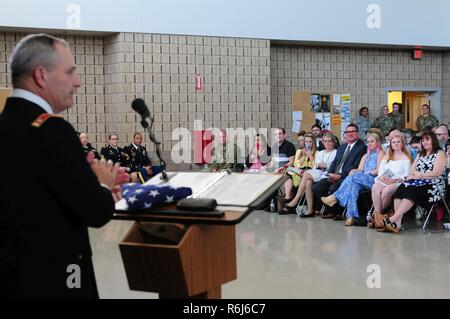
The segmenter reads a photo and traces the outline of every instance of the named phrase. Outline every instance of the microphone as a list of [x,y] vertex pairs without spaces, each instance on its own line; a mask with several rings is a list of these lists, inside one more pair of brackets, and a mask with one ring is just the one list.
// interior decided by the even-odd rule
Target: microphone
[[138,98],[134,100],[133,101],[131,105],[133,110],[139,114],[140,114],[143,120],[151,115],[146,104],[144,100],[140,98]]

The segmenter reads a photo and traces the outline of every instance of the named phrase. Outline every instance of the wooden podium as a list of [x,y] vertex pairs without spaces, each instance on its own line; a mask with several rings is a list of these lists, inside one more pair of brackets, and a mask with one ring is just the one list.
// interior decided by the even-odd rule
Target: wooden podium
[[[161,215],[135,214],[119,212],[115,214],[115,219],[129,219],[141,221],[134,224],[119,245],[130,289],[142,291],[158,292],[160,298],[198,298],[217,299],[221,298],[221,285],[237,278],[235,225],[246,217],[252,211],[247,208],[241,212],[226,211],[223,217],[175,216],[164,215],[163,210]],[[146,225],[161,233],[161,237],[149,235],[145,230]],[[176,228],[176,233],[170,228]]]
[[[177,211],[175,205],[167,206],[157,209],[142,211],[116,210],[113,218],[121,220],[132,220],[136,221],[119,245],[130,289],[143,291],[158,292],[161,298],[221,298],[221,285],[237,278],[236,251],[236,224],[240,223],[253,209],[260,206],[283,184],[287,177],[282,175],[272,175],[264,177],[224,174],[225,184],[207,184],[216,191],[210,198],[216,198],[218,202],[223,201],[222,206],[217,206],[216,210],[224,214],[214,215],[210,213]],[[253,190],[248,192],[252,203],[245,205],[225,206],[227,200],[219,197],[226,192],[224,187],[228,185],[242,197],[247,198],[246,189],[240,189],[238,183],[242,188],[244,179],[250,179],[257,180]],[[195,173],[179,173],[181,177],[188,174],[187,180],[197,184],[199,176]],[[158,177],[153,177],[154,181],[159,181]],[[240,202],[233,197],[231,201]],[[187,183],[185,178],[180,184]],[[175,176],[170,182],[175,183]],[[266,179],[270,180],[264,185]],[[213,175],[214,178],[221,175]]]

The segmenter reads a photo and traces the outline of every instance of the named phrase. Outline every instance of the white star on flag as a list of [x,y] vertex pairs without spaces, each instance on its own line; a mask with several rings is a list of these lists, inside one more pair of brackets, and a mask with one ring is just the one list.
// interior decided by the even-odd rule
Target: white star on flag
[[174,196],[166,196],[166,201],[164,202],[169,203],[170,203],[174,201]]
[[135,197],[137,196],[133,196],[129,198],[128,201],[128,202],[132,204],[137,201],[139,200]]
[[144,203],[145,208],[151,208],[152,204],[153,203]]
[[156,197],[156,196],[160,194],[158,190],[154,190],[150,192],[149,195],[150,196]]
[[134,193],[136,194],[139,194],[143,192],[143,190],[142,189],[138,189],[137,190],[136,189]]

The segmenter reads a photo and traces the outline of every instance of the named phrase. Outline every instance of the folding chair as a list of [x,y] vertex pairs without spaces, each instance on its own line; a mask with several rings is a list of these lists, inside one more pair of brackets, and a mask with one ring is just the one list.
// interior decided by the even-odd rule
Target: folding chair
[[417,206],[420,211],[421,211],[422,215],[425,220],[421,230],[425,233],[437,233],[444,232],[450,230],[450,229],[446,228],[439,230],[433,231],[428,228],[428,227],[430,220],[431,213],[432,213],[434,209],[438,207],[441,202],[445,208],[445,210],[449,216],[450,218],[450,210],[447,204],[447,202],[445,198],[440,201],[432,205],[428,211],[425,211],[422,207],[418,206]]
[[306,200],[306,193],[303,193],[303,194],[300,199],[297,205],[296,210],[297,216],[299,216],[299,217],[303,214],[304,210],[304,208]]

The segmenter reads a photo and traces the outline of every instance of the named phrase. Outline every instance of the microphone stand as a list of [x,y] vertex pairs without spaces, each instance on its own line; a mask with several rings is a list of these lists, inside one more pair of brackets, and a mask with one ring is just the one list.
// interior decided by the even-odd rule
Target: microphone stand
[[161,180],[168,181],[168,178],[166,172],[166,164],[162,157],[161,153],[161,149],[160,146],[161,142],[157,141],[157,140],[153,131],[152,130],[153,125],[154,121],[154,116],[151,116],[150,119],[151,122],[150,127],[145,117],[142,117],[141,124],[145,131],[146,129],[147,131],[150,139],[154,144],[156,148],[156,153],[158,157],[160,162],[161,172]]

